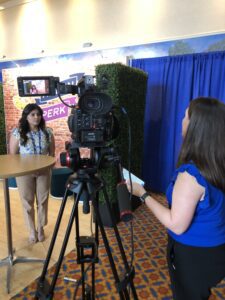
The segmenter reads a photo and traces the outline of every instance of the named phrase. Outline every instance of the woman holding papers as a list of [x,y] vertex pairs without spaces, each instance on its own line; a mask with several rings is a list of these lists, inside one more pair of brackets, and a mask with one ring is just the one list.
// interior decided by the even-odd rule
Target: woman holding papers
[[[147,193],[143,186],[137,183],[132,182],[132,193],[141,198],[158,219],[168,230],[168,249],[167,258],[174,299],[179,300],[193,300],[208,299],[210,295],[210,289],[218,284],[225,276],[225,104],[213,98],[200,97],[191,101],[189,106],[186,110],[182,125],[183,142],[179,156],[176,170],[169,185],[166,193],[168,204],[168,208],[159,203]],[[130,182],[127,182],[128,190],[131,190]]]

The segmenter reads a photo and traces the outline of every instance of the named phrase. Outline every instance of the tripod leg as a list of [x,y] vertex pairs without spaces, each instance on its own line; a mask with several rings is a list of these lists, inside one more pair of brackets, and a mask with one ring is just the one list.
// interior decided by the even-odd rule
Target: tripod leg
[[[85,299],[85,277],[84,279],[82,275],[82,299]],[[84,263],[81,263],[81,274],[84,274]],[[83,252],[82,255],[83,257]]]
[[38,284],[41,285],[45,278],[47,271],[49,263],[52,253],[55,243],[59,228],[63,214],[67,200],[69,191],[67,187],[60,207],[59,215],[58,215],[56,223],[51,241],[48,251],[44,266]]
[[[113,227],[117,241],[124,264],[127,274],[131,275],[133,276],[129,281],[129,277],[128,279],[134,298],[134,299],[138,299],[135,287],[133,281],[134,273],[134,269],[132,270],[131,270],[127,261],[126,255],[123,247],[119,232],[117,227],[116,222],[111,209],[109,200],[107,192],[105,187],[104,185],[102,189],[103,191],[104,197],[110,214],[113,226]],[[130,273],[133,272],[133,274]]]
[[92,267],[92,296],[94,300],[95,298],[95,265],[93,262]]
[[36,299],[46,299],[46,296],[48,297],[47,299],[52,299],[53,295],[53,291],[58,277],[58,275],[64,255],[65,251],[67,245],[71,230],[75,215],[77,212],[80,193],[79,193],[77,198],[74,203],[69,221],[67,228],[65,237],[63,243],[63,244],[56,267],[56,271],[55,272],[50,287],[49,285],[45,278],[52,253],[61,221],[64,210],[68,195],[69,190],[67,188],[61,205],[59,214],[57,219],[56,224],[50,245],[47,256],[45,264],[40,278],[38,282],[38,285],[36,293]]
[[130,299],[130,297],[127,289],[127,285],[128,283],[130,284],[134,299],[138,299],[135,288],[133,282],[133,278],[129,276],[134,276],[134,270],[130,270],[122,243],[116,223],[113,215],[111,209],[108,197],[107,192],[104,186],[102,188],[109,213],[111,217],[114,231],[120,251],[125,267],[127,274],[129,274],[124,282],[121,283],[110,249],[110,247],[108,241],[103,224],[102,223],[101,217],[98,210],[98,200],[96,200],[94,196],[92,200],[92,201],[96,216],[97,221],[102,235],[103,240],[109,260],[114,277],[115,278],[116,286],[120,296],[120,299]]
[[[95,197],[93,197],[92,202],[94,209],[96,217],[102,236],[103,240],[106,250],[109,260],[111,267],[116,283],[117,285],[120,281],[116,268],[112,254],[110,250],[110,248],[108,240],[102,222],[98,209],[97,201],[96,201]],[[120,299],[125,299],[122,291],[119,291]],[[127,299],[129,299],[128,297]]]
[[77,198],[74,203],[72,211],[67,228],[66,233],[64,238],[63,243],[58,260],[56,265],[56,269],[53,277],[52,280],[49,292],[50,295],[53,295],[53,293],[58,276],[61,266],[64,256],[66,248],[71,231],[75,216],[77,213],[78,208],[79,198]]

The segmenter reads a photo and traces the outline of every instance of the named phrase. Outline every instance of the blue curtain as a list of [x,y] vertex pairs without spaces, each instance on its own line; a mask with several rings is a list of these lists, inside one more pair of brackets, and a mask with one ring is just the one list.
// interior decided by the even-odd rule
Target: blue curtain
[[174,171],[182,140],[181,133],[182,120],[186,109],[191,99],[200,96],[208,96],[215,97],[225,102],[225,51],[220,52],[215,52],[155,58],[141,59],[132,60],[131,66],[142,70],[148,73],[148,83],[146,101],[144,128],[144,146],[143,169],[143,176],[147,187],[159,192],[165,192],[167,186]]

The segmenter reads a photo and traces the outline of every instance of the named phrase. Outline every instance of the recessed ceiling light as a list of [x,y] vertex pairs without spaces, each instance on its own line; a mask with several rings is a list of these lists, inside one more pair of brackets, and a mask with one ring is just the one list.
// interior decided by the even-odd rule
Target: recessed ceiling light
[[85,42],[84,44],[83,42],[83,47],[91,47],[93,44],[90,42]]

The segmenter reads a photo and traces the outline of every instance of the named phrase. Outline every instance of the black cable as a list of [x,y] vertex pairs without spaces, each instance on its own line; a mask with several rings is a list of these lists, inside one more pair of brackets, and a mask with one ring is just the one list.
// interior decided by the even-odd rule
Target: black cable
[[63,100],[59,91],[59,82],[57,85],[56,91],[57,89],[57,95],[61,102],[66,106],[70,108],[74,108],[76,106],[74,105],[70,105],[68,104]]
[[79,287],[83,280],[85,280],[85,277],[87,272],[92,265],[92,263],[90,263],[86,269],[84,271],[80,278],[76,284],[76,288],[73,296],[73,300],[76,300],[77,292]]
[[[130,120],[126,110],[124,107],[121,107],[121,109],[122,113],[126,116],[127,120],[128,130],[128,170],[129,178],[131,189],[129,197],[130,204],[132,200],[132,198],[133,190],[131,174],[130,168],[131,170],[131,139],[131,129]],[[131,241],[131,259],[129,267],[131,273],[133,269],[134,253],[134,240],[133,221],[130,222]],[[129,287],[129,295],[130,293],[130,285]],[[129,273],[128,276],[130,275]]]

